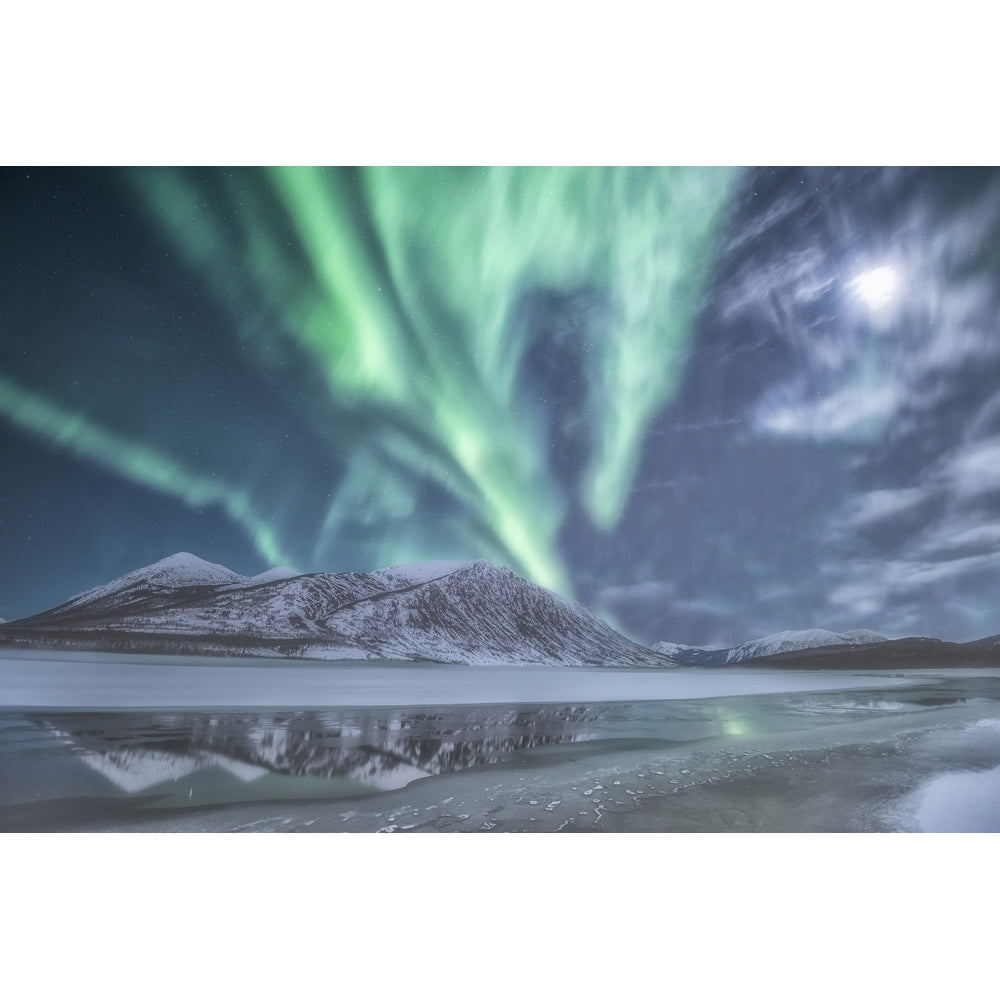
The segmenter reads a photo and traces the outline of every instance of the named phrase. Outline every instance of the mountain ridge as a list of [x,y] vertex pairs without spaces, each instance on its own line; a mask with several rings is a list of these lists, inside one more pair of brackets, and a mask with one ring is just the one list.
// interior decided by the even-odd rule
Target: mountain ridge
[[187,553],[178,553],[78,595],[48,611],[23,618],[0,629],[0,641],[22,645],[62,644],[80,648],[241,655],[268,655],[330,659],[423,660],[460,663],[517,663],[643,666],[674,666],[670,658],[626,638],[582,605],[517,577],[509,570],[484,561],[411,563],[363,573],[285,575],[284,568],[248,578]]
[[[652,647],[684,665],[709,667],[740,666],[837,670],[907,669],[993,667],[1000,666],[1000,634],[966,642],[956,642],[929,637],[913,636],[894,639],[883,637],[875,641],[868,641],[866,636],[880,634],[861,629],[843,633],[829,633],[840,638],[853,636],[853,641],[830,643],[791,649],[764,650],[742,659],[726,659],[739,651],[745,651],[765,640],[753,640],[740,646],[722,650],[660,642]],[[775,633],[779,637],[786,633]]]
[[880,669],[888,667],[996,666],[1000,661],[1000,635],[961,644],[919,636],[893,640],[864,628],[836,634],[822,628],[780,632],[724,650],[660,642],[648,647],[630,640],[583,606],[485,561],[437,561],[401,564],[368,572],[298,574],[284,566],[246,577],[183,551],[84,592],[47,611],[0,624],[0,646],[56,648],[110,652],[297,658],[336,660],[427,661],[463,664],[550,664],[655,667],[752,665],[809,669]]
[[831,646],[852,646],[890,641],[886,636],[868,629],[856,629],[841,633],[818,628],[796,630],[785,630],[729,648],[686,646],[670,642],[656,642],[650,647],[684,663],[713,666],[745,662],[783,654]]

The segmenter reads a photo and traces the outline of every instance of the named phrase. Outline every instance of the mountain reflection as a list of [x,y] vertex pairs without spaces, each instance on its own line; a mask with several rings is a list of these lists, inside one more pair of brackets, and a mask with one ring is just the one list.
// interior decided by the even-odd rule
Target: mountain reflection
[[291,777],[345,778],[377,790],[399,788],[420,777],[502,762],[515,753],[529,748],[586,739],[601,717],[600,705],[441,710],[375,709],[267,712],[49,713],[32,720],[61,741],[76,757],[130,795],[210,768],[220,768],[239,781],[249,782],[269,774]]

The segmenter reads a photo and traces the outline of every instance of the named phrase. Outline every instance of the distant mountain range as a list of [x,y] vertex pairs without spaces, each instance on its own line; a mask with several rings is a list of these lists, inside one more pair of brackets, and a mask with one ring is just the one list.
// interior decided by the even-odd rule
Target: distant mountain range
[[487,562],[432,562],[401,565],[366,573],[298,574],[283,566],[249,578],[185,552],[179,553],[79,595],[46,612],[0,624],[0,646],[79,649],[119,652],[295,657],[321,659],[418,660],[451,663],[558,664],[642,667],[760,665],[806,668],[859,669],[1000,665],[1000,635],[962,644],[927,638],[890,639],[869,629],[838,633],[818,629],[782,632],[724,650],[659,642],[649,648],[629,640],[582,606]]
[[674,662],[661,653],[630,641],[583,607],[486,562],[436,562],[402,565],[367,573],[297,575],[282,567],[249,579],[187,553],[179,553],[79,595],[49,611],[0,626],[0,643],[32,646],[59,646],[110,651],[310,657],[323,659],[423,660],[460,663],[602,664],[612,666],[671,666]]
[[807,669],[862,669],[983,666],[1000,666],[1000,635],[963,643],[950,642],[934,638],[914,637],[890,639],[876,632],[864,629],[835,634],[822,628],[782,632],[726,649],[689,646],[668,642],[656,642],[651,648],[682,664],[712,667],[739,664],[748,664]]
[[843,633],[836,633],[823,629],[813,629],[780,632],[727,649],[687,646],[669,642],[657,642],[651,647],[682,663],[717,666],[754,660],[789,652],[832,646],[849,646],[885,642],[887,637],[870,630],[861,629]]

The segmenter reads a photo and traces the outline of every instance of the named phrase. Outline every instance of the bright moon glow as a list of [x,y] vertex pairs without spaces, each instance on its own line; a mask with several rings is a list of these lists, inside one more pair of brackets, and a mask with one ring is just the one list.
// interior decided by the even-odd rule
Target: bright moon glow
[[875,311],[883,309],[891,303],[896,296],[899,282],[896,270],[892,266],[886,265],[866,271],[853,280],[850,286],[853,291],[870,309]]

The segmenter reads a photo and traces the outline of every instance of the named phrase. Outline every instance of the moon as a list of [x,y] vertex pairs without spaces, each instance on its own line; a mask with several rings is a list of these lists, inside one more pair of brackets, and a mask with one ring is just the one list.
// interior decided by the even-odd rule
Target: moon
[[891,265],[883,265],[861,272],[850,284],[851,291],[873,312],[881,312],[891,305],[897,297],[900,285],[898,271]]

